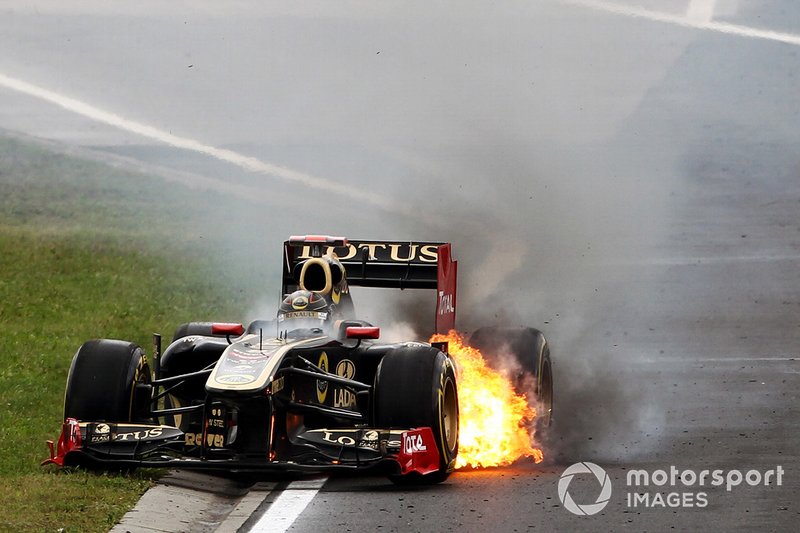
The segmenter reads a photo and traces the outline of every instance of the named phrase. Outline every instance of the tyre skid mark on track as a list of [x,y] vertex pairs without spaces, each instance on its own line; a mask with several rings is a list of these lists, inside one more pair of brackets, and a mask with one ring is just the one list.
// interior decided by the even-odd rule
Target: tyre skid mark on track
[[716,357],[694,358],[683,357],[657,358],[642,359],[640,362],[643,364],[679,364],[712,363],[731,363],[754,362],[793,362],[800,361],[799,357]]
[[705,256],[685,257],[663,258],[652,258],[635,261],[620,262],[608,263],[611,264],[635,265],[674,266],[706,266],[720,264],[727,264],[752,263],[782,261],[796,261],[800,260],[800,254],[775,254],[766,253],[760,254],[734,256]]

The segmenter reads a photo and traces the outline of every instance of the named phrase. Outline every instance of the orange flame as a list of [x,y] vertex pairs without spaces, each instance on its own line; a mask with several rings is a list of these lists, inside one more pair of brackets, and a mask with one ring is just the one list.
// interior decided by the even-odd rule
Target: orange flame
[[450,355],[456,363],[460,421],[459,438],[459,452],[455,468],[500,466],[509,464],[522,457],[532,457],[537,464],[543,460],[542,450],[535,447],[527,428],[536,416],[535,409],[529,405],[525,396],[516,394],[510,381],[498,372],[490,368],[479,351],[464,344],[463,337],[457,332],[452,330],[446,335],[437,334],[431,338],[431,342],[448,342]]

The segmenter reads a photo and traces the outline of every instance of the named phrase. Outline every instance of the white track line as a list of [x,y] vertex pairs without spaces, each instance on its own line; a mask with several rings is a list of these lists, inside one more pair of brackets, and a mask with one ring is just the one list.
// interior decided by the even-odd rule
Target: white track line
[[327,480],[327,477],[322,479],[293,482],[275,499],[267,510],[249,530],[250,533],[284,533],[288,530],[317,494]]
[[231,150],[214,147],[190,138],[178,136],[163,130],[125,118],[114,113],[103,110],[81,101],[43,88],[18,79],[0,74],[0,86],[49,102],[84,117],[175,147],[199,153],[237,166],[248,171],[261,174],[321,191],[362,201],[389,211],[397,210],[387,199],[363,190],[344,186],[337,182],[317,177],[281,166],[265,162],[253,157],[247,156]]
[[683,16],[650,10],[635,6],[597,0],[559,0],[563,3],[585,7],[629,17],[638,18],[659,22],[669,23],[688,28],[708,30],[726,34],[750,38],[774,41],[792,45],[800,46],[800,35],[759,29],[738,25],[708,20],[696,20]]
[[713,18],[714,8],[717,0],[691,0],[687,9],[686,18],[699,23],[709,23]]

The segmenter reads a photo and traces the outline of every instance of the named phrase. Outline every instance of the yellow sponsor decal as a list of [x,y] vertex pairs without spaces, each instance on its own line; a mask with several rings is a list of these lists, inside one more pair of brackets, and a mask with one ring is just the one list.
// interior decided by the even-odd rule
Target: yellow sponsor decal
[[[351,243],[346,246],[338,248],[341,253],[336,253],[337,247],[331,246],[325,246],[323,255],[333,257],[338,260],[347,261],[356,258],[361,251],[365,250],[370,260],[377,260],[399,262],[413,262],[434,263],[438,261],[438,244],[409,243],[389,242],[385,243],[373,242],[361,242],[359,243]],[[312,246],[304,245],[297,260],[312,259]]]
[[347,359],[343,359],[337,364],[336,369],[336,374],[341,377],[348,379],[353,379],[355,375],[355,365],[352,360]]
[[[206,434],[206,446],[220,448],[224,447],[224,436],[219,434]],[[201,446],[203,441],[203,433],[185,433],[185,444],[189,446]]]
[[[319,403],[324,403],[327,396],[328,382],[323,380],[317,380],[316,384],[317,392],[317,398]],[[324,371],[328,373],[328,361],[327,354],[323,351],[320,356],[319,361],[317,366]]]
[[327,313],[323,313],[314,311],[292,311],[292,312],[283,313],[282,317],[285,321],[286,319],[301,318],[310,318],[323,320],[327,318]]
[[309,302],[307,297],[303,296],[299,296],[292,301],[292,307],[295,309],[301,310],[306,308],[308,306]]
[[[351,408],[355,407],[357,403],[355,394],[348,390],[343,388],[334,388],[334,407],[338,407]],[[348,379],[354,379],[356,368],[354,362],[348,359],[343,359],[336,365],[336,374],[341,377]]]

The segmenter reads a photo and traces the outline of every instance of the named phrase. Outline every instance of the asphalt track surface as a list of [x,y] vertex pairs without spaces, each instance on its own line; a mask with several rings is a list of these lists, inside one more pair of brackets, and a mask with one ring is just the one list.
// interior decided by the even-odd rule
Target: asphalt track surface
[[[242,3],[112,8],[88,1],[66,9],[55,2],[29,7],[0,2],[0,127],[114,157],[188,181],[198,179],[265,203],[264,218],[243,223],[259,242],[277,242],[290,233],[327,231],[369,238],[439,238],[453,241],[461,266],[460,320],[465,330],[492,317],[540,326],[552,341],[556,381],[556,425],[544,444],[546,463],[456,473],[444,485],[418,490],[400,489],[379,478],[329,478],[291,521],[291,531],[668,530],[792,530],[800,517],[799,404],[800,263],[799,48],[790,37],[800,33],[800,7],[787,0],[549,2],[477,7],[417,4],[381,8],[371,4],[246,6]],[[606,508],[592,516],[573,516],[558,498],[559,477],[571,463],[594,462],[608,472],[613,490]],[[682,471],[783,471],[781,485],[694,486],[628,487],[629,470],[666,471]],[[154,129],[152,135],[66,107],[20,85],[20,81]],[[705,495],[705,507],[630,507],[627,494],[634,493]],[[255,169],[164,138],[162,132],[267,164]],[[577,475],[568,490],[578,504],[594,503],[601,487],[591,475]],[[285,484],[254,487],[256,514],[269,512],[270,502],[298,488]],[[300,221],[284,216],[282,202],[299,196],[327,209],[322,217],[313,209]],[[231,507],[214,516],[197,509],[190,529],[212,531]],[[347,190],[367,191],[371,198],[352,199]],[[291,171],[319,180],[298,183]]]

